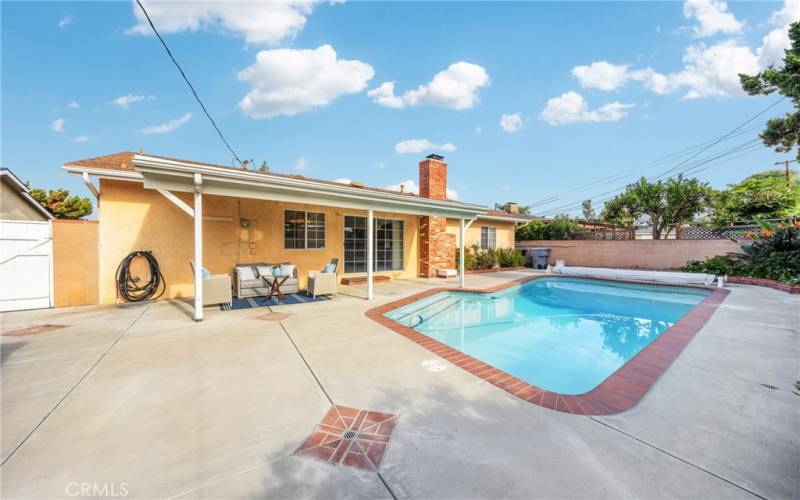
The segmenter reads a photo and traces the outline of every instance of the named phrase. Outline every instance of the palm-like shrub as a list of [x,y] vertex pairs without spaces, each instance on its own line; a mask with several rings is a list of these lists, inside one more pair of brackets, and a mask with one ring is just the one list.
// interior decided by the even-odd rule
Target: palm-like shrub
[[800,223],[797,222],[793,225],[773,224],[758,220],[761,229],[760,234],[754,235],[754,242],[749,245],[743,245],[741,253],[735,255],[748,266],[748,274],[755,277],[768,278],[793,283],[800,283]]

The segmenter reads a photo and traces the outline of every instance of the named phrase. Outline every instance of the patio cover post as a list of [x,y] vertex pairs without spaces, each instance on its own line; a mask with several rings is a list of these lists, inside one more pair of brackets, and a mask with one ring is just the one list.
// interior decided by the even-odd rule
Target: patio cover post
[[203,310],[202,255],[202,175],[195,172],[194,177],[194,282],[195,288],[194,311],[194,321],[203,321]]
[[460,224],[459,239],[459,287],[464,289],[465,285],[465,220],[463,217],[459,219]]
[[373,247],[374,243],[374,238],[373,233],[374,229],[373,214],[373,208],[368,208],[367,227],[367,300],[373,300],[373,271],[374,251]]

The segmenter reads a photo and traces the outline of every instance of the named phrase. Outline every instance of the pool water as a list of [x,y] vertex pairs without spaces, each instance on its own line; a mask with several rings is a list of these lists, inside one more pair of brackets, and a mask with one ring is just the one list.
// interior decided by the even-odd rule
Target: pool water
[[549,277],[534,280],[496,294],[457,292],[443,292],[387,313],[387,317],[409,327],[540,388],[563,394],[583,394],[595,388],[709,295],[709,290],[632,284],[572,278]]

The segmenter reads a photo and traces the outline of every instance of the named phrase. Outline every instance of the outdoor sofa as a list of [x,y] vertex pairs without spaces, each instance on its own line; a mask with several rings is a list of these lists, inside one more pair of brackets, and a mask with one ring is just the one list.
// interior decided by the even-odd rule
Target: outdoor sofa
[[[290,266],[289,262],[274,264],[267,263],[237,264],[235,267],[235,296],[238,298],[257,297],[269,295],[271,290],[271,286],[274,280],[283,278],[275,278],[273,274],[273,268],[283,265]],[[289,277],[280,287],[281,292],[285,294],[290,293],[297,293],[299,289],[298,273],[296,267],[292,271]]]

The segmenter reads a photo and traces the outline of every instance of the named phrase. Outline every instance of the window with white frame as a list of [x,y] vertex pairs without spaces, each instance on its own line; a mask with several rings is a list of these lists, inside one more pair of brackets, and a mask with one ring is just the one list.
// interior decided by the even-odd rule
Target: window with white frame
[[284,215],[284,248],[289,249],[320,249],[325,248],[325,214],[323,213],[289,210],[285,210]]
[[[373,271],[394,271],[403,270],[403,244],[404,224],[402,220],[381,219],[375,218],[373,227],[374,255]],[[345,216],[344,227],[344,273],[353,273],[366,272],[367,268],[366,261],[367,217],[351,216]]]
[[481,249],[489,249],[493,250],[496,249],[496,227],[481,226]]

